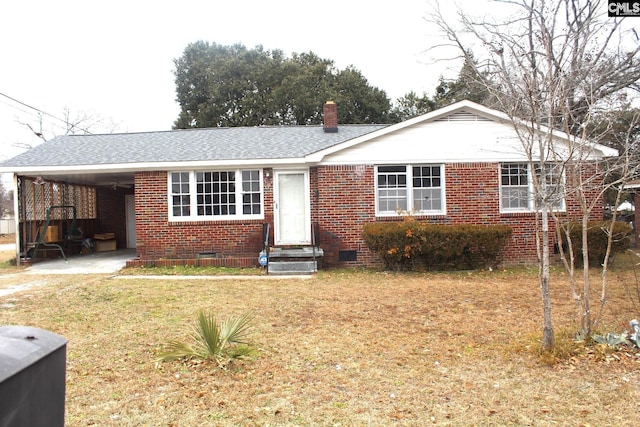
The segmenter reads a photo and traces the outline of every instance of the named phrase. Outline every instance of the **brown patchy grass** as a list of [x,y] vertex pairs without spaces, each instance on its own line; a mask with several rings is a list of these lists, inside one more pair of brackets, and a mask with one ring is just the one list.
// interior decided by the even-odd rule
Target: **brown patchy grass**
[[15,234],[0,234],[0,244],[8,244],[15,243]]
[[[16,266],[16,253],[15,249],[10,249],[8,250],[0,250],[0,274],[4,274],[13,273],[17,272],[22,271],[22,268]],[[15,234],[0,234],[0,244],[15,244]],[[0,275],[0,289],[2,286],[2,280]]]
[[[329,271],[307,280],[250,278],[223,279],[161,279],[71,276],[40,278],[45,284],[0,299],[0,324],[24,324],[50,330],[67,338],[67,426],[276,426],[571,425],[638,425],[635,409],[640,395],[640,361],[635,354],[578,347],[569,337],[575,326],[575,313],[563,273],[554,273],[554,317],[560,351],[554,364],[544,363],[538,352],[541,307],[535,269],[486,272],[399,274],[376,272]],[[159,350],[171,339],[186,340],[198,309],[213,310],[221,317],[255,311],[250,341],[260,351],[257,360],[238,362],[223,372],[212,364],[156,363]],[[624,269],[610,273],[610,300],[602,320],[604,329],[621,332],[629,320],[640,315],[627,298],[625,286],[635,282],[631,271]]]

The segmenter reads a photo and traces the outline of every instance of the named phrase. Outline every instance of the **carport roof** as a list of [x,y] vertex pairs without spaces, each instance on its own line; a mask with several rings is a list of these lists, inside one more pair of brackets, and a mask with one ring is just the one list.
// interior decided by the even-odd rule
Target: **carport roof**
[[263,161],[283,159],[300,159],[306,156],[378,130],[388,125],[341,125],[338,132],[328,133],[320,126],[291,126],[214,128],[151,132],[90,135],[70,135],[57,137],[0,164],[0,169],[8,172],[14,169],[41,167],[57,167],[91,165],[126,165],[159,163],[221,161]]

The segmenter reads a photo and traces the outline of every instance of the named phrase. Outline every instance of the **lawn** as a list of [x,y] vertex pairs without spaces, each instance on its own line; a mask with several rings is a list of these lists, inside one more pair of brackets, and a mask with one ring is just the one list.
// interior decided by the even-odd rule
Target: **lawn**
[[[637,404],[640,398],[640,358],[629,352],[611,352],[574,345],[569,335],[575,331],[575,309],[570,299],[565,274],[553,272],[554,319],[560,350],[554,364],[539,355],[541,305],[535,270],[515,270],[484,272],[400,274],[379,272],[327,271],[307,280],[254,278],[210,279],[200,277],[155,279],[130,276],[66,276],[40,279],[45,283],[0,299],[0,324],[24,324],[50,330],[67,338],[67,426],[285,426],[564,425],[575,426],[638,425]],[[221,318],[254,310],[250,341],[259,353],[255,360],[237,362],[222,371],[212,363],[157,362],[158,353],[170,339],[186,340],[199,309],[214,310]],[[633,272],[622,268],[609,274],[611,298],[601,322],[605,330],[621,332],[631,319],[640,315],[629,293],[636,290]]]

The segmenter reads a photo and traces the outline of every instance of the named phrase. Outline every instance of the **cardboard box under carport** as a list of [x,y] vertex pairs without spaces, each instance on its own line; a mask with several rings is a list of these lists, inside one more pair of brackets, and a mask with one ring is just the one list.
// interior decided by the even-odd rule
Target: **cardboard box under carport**
[[116,250],[116,241],[114,233],[101,233],[94,235],[94,251],[96,252],[111,251]]

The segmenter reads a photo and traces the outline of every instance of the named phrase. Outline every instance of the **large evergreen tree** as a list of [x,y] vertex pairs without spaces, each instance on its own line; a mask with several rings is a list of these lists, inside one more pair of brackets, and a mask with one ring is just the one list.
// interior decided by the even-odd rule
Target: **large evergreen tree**
[[338,118],[341,123],[389,123],[391,104],[384,91],[371,86],[361,73],[351,66],[343,70],[336,69],[333,61],[320,58],[312,52],[292,55],[289,59],[280,50],[268,51],[259,46],[253,49],[248,49],[242,45],[225,46],[214,43],[199,41],[187,46],[181,57],[175,60],[175,76],[177,100],[181,108],[179,116],[174,123],[174,128],[275,125],[292,124],[319,124],[322,120],[321,110],[324,102],[331,99],[338,103]]

